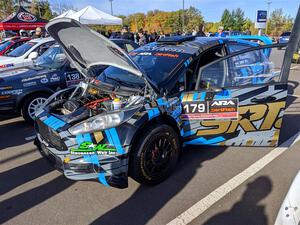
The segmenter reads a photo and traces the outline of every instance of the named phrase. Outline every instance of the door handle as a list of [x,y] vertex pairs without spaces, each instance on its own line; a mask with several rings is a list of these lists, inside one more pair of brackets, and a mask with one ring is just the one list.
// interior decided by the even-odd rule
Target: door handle
[[277,98],[273,96],[265,96],[267,97],[257,98],[256,97],[251,99],[251,102],[256,103],[262,103],[273,102],[277,100]]

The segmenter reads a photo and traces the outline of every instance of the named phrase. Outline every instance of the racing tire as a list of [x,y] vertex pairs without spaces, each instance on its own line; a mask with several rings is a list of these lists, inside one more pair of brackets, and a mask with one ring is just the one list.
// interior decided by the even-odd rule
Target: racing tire
[[31,124],[33,124],[34,120],[34,115],[38,108],[46,101],[49,96],[48,94],[44,93],[34,93],[36,94],[29,95],[23,102],[21,106],[21,113],[25,121]]
[[172,127],[168,125],[164,124],[155,124],[157,125],[148,126],[138,138],[138,140],[130,153],[129,169],[129,173],[132,178],[138,182],[142,184],[153,185],[160,183],[170,176],[174,169],[177,163],[180,153],[180,149],[181,147],[178,135]]

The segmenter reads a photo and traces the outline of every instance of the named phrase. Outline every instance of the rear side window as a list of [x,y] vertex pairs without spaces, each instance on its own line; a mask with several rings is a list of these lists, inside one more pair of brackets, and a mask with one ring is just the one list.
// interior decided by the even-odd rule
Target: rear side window
[[199,80],[197,80],[197,89],[205,89],[211,87],[239,87],[249,85],[265,84],[270,83],[278,82],[284,57],[284,51],[278,51],[275,47],[271,48],[256,49],[236,55],[227,57],[219,61],[204,67],[199,71],[200,75]]

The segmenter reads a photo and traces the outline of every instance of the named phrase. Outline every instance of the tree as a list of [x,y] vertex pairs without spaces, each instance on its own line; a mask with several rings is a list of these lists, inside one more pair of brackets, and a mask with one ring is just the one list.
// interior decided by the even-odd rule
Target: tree
[[31,5],[31,13],[38,15],[43,18],[49,20],[53,18],[53,14],[51,9],[50,6],[49,2],[46,0],[42,0],[40,1],[36,0],[32,0]]
[[242,31],[244,23],[245,23],[244,15],[244,11],[240,8],[238,8],[232,13],[233,23],[232,30],[241,31]]
[[14,12],[13,1],[11,0],[1,0],[0,3],[0,18],[3,19],[4,19]]
[[282,32],[287,31],[292,29],[293,23],[293,19],[289,16],[283,14],[283,10],[281,9],[275,9],[271,14],[268,23],[268,34],[272,35],[273,36],[279,36]]
[[230,30],[232,25],[232,19],[233,21],[232,15],[228,9],[225,9],[222,15],[221,20],[221,24],[224,28],[226,30]]

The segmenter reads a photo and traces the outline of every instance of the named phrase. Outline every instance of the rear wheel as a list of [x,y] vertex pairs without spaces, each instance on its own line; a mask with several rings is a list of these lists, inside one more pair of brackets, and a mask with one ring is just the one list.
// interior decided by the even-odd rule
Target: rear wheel
[[48,95],[44,93],[37,93],[29,96],[25,99],[21,107],[21,112],[24,119],[29,123],[33,123],[35,116],[35,114],[45,102],[49,96],[50,95]]
[[180,145],[179,138],[177,134],[171,126],[164,124],[160,124],[158,125],[154,125],[147,127],[147,130],[140,136],[138,142],[134,145],[132,150],[129,164],[130,166],[130,173],[131,177],[140,183],[149,184],[153,185],[161,182],[167,178],[171,174],[175,167],[177,163],[179,157],[180,149]]

